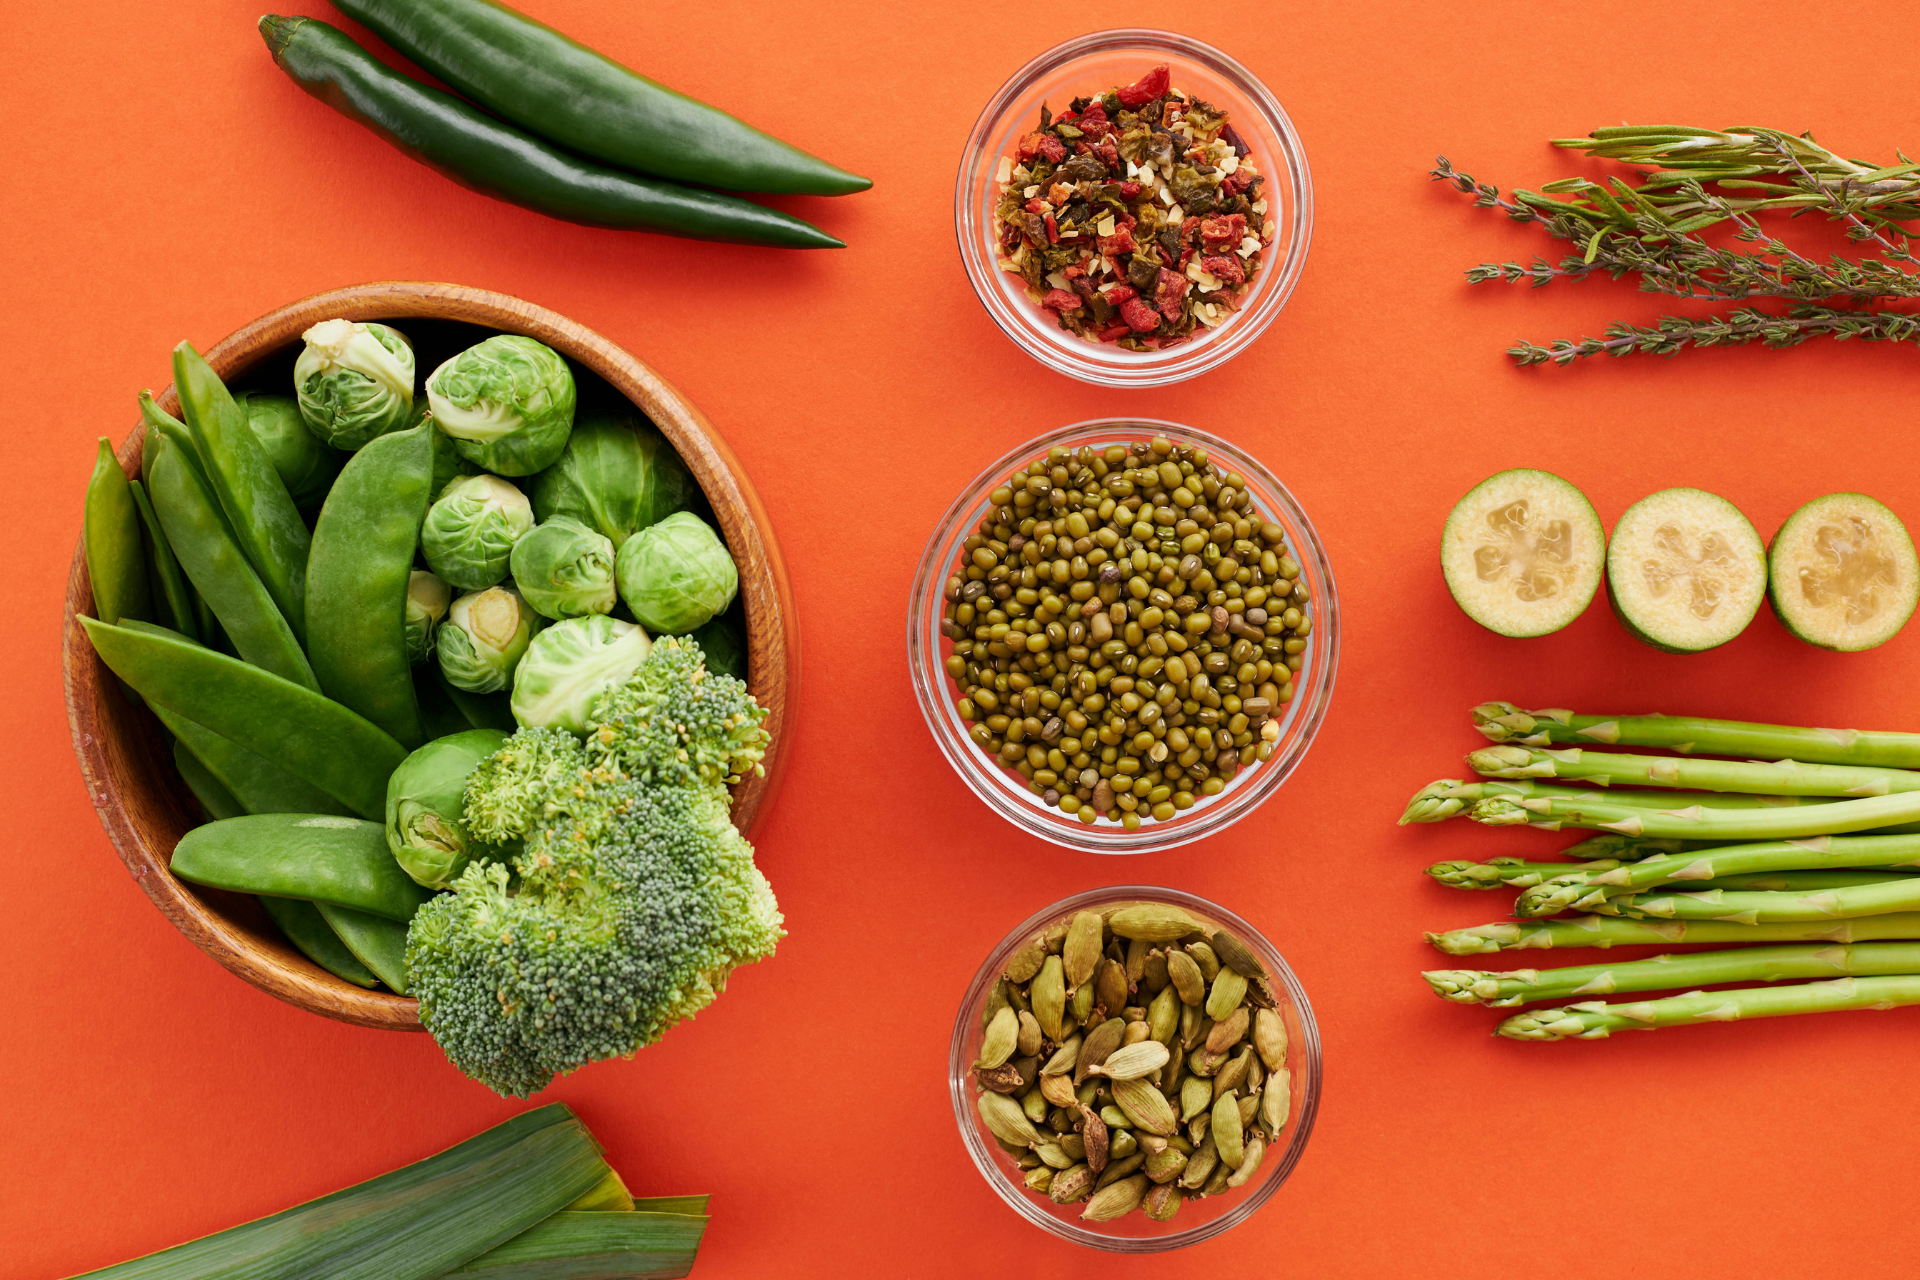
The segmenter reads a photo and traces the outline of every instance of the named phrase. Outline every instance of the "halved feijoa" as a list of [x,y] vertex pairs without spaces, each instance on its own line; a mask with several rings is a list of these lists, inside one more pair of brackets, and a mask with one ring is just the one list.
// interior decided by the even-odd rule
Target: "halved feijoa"
[[1697,489],[1677,488],[1656,492],[1629,507],[1615,526],[1607,558],[1608,597],[1626,629],[1647,644],[1674,653],[1702,652],[1732,640],[1749,624],[1767,590],[1766,548],[1749,521],[1727,500]]
[[1769,551],[1770,598],[1775,613],[1790,631],[1811,644],[1832,650],[1855,651],[1874,647],[1891,638],[1907,621],[1920,597],[1920,565],[1911,539],[1901,522],[1884,505],[1860,493],[1837,493],[1814,499],[1792,514],[1775,535]]
[[1606,534],[1591,504],[1576,487],[1552,473],[1527,468],[1500,472],[1471,489],[1452,510],[1443,531],[1441,557],[1447,585],[1457,603],[1475,622],[1504,636],[1521,637],[1541,636],[1564,628],[1587,607],[1601,580],[1605,562]]

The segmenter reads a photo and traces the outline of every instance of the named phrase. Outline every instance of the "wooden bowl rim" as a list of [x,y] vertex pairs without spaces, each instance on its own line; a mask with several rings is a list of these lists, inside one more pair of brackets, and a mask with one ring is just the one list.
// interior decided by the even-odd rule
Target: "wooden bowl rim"
[[[217,373],[230,382],[297,340],[304,331],[324,319],[381,320],[431,319],[464,322],[536,338],[596,373],[638,406],[680,453],[700,483],[740,567],[742,593],[747,600],[750,687],[768,712],[772,743],[763,774],[736,786],[731,817],[744,833],[766,811],[784,774],[799,673],[798,642],[790,586],[768,516],[738,461],[711,423],[680,391],[645,363],[601,335],[544,307],[500,293],[447,283],[384,281],[327,291],[276,309],[227,336],[203,354]],[[94,653],[76,616],[94,612],[82,539],[74,554],[65,600],[63,683],[71,734],[89,797],[123,863],[164,916],[203,951],[236,975],[281,1000],[330,1018],[376,1029],[421,1031],[416,999],[358,988],[326,972],[284,943],[267,946],[235,925],[210,894],[177,880],[170,872],[171,844],[163,848],[131,819],[101,731],[100,698],[122,696],[111,673]],[[138,423],[115,454],[130,476],[139,475],[143,431]],[[178,414],[177,396],[171,383],[154,398],[166,411]],[[133,715],[151,719],[151,713],[136,704]]]

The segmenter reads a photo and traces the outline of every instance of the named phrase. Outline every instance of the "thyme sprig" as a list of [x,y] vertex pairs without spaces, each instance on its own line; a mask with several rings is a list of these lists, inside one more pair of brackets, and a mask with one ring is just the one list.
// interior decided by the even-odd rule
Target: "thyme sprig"
[[[1872,341],[1920,340],[1920,313],[1885,306],[1920,298],[1920,260],[1901,222],[1920,218],[1920,162],[1878,167],[1839,156],[1806,136],[1759,128],[1718,131],[1676,126],[1625,127],[1553,143],[1650,169],[1638,186],[1616,179],[1569,178],[1505,196],[1439,157],[1429,175],[1514,220],[1537,225],[1573,250],[1556,263],[1537,255],[1529,262],[1480,263],[1466,272],[1469,282],[1527,283],[1535,288],[1563,279],[1637,277],[1639,289],[1674,298],[1719,301],[1777,299],[1790,304],[1784,315],[1748,306],[1714,318],[1662,317],[1654,327],[1612,324],[1603,338],[1515,344],[1508,352],[1519,364],[1566,363],[1592,355],[1674,354],[1685,348],[1758,342],[1779,349],[1817,336]],[[1796,217],[1814,211],[1844,225],[1850,242],[1879,249],[1879,256],[1810,258],[1768,233],[1757,216],[1768,211]],[[1708,244],[1699,233],[1725,223],[1739,248]]]

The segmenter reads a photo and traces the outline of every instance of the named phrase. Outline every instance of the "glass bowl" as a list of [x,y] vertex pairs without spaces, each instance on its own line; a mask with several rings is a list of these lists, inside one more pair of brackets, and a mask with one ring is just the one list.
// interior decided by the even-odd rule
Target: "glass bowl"
[[[1008,1205],[1042,1229],[1074,1243],[1117,1252],[1146,1253],[1176,1249],[1215,1237],[1248,1218],[1279,1190],[1303,1154],[1315,1120],[1321,1087],[1322,1057],[1317,1025],[1304,989],[1278,950],[1245,920],[1204,898],[1163,887],[1132,885],[1091,890],[1059,901],[1025,920],[997,945],[971,980],[956,1018],[949,1053],[950,1095],[961,1138],[980,1173]],[[1018,1168],[996,1144],[979,1117],[971,1065],[979,1058],[982,1035],[980,1016],[990,991],[1012,959],[1044,930],[1082,910],[1100,911],[1135,902],[1175,904],[1203,922],[1232,932],[1256,954],[1266,968],[1289,1039],[1290,1107],[1284,1146],[1276,1142],[1249,1185],[1183,1204],[1173,1221],[1160,1224],[1137,1211],[1107,1223],[1089,1224],[1080,1220],[1081,1204],[1060,1205],[1022,1185]]]
[[[1172,422],[1141,418],[1092,420],[1064,427],[1019,446],[988,467],[959,496],[940,521],[916,569],[908,620],[908,650],[912,681],[922,711],[940,749],[965,782],[988,806],[1024,830],[1062,846],[1101,853],[1134,853],[1175,847],[1221,830],[1244,817],[1281,786],[1307,752],[1327,711],[1339,659],[1339,607],[1332,574],[1315,528],[1287,489],[1259,462],[1217,436]],[[972,741],[956,706],[960,695],[943,667],[952,643],[940,634],[947,578],[961,559],[961,547],[989,508],[988,495],[1016,469],[1056,448],[1126,444],[1156,435],[1204,448],[1222,469],[1242,474],[1259,513],[1282,527],[1309,593],[1308,615],[1314,620],[1294,683],[1295,695],[1276,715],[1281,733],[1269,760],[1240,770],[1219,794],[1201,799],[1171,820],[1145,822],[1134,832],[1111,823],[1088,824],[1043,803],[1020,774],[1002,765]]]
[[[956,183],[955,218],[960,251],[971,283],[990,316],[1020,347],[1049,368],[1087,382],[1116,387],[1160,386],[1190,378],[1233,358],[1255,340],[1284,305],[1303,268],[1313,223],[1312,184],[1302,145],[1286,113],[1264,84],[1226,54],[1189,37],[1148,29],[1117,29],[1084,35],[1043,53],[1018,71],[988,102],[965,145]],[[998,267],[994,239],[997,161],[1034,127],[1043,101],[1058,109],[1074,98],[1132,82],[1161,62],[1171,66],[1173,85],[1225,110],[1267,180],[1268,218],[1277,224],[1266,265],[1236,313],[1225,323],[1164,351],[1135,352],[1087,340],[1059,328],[1025,292],[1023,281]]]

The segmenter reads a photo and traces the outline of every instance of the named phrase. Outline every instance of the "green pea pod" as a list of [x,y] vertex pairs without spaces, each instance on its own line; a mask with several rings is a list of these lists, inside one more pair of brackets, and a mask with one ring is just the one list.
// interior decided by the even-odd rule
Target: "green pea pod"
[[239,544],[297,638],[305,635],[304,597],[310,534],[272,461],[221,380],[191,346],[183,341],[173,351],[173,369],[185,421],[204,463],[207,476]]
[[200,466],[200,449],[193,442],[193,432],[186,430],[188,425],[154,403],[152,391],[141,391],[140,396],[140,423],[145,429],[140,446],[140,479],[151,485],[153,481],[153,461],[161,455],[159,445],[162,440],[170,440],[185,450],[195,466]]
[[106,437],[100,437],[96,465],[87,489],[83,532],[86,559],[98,618],[114,624],[123,616],[144,620],[149,614],[151,604],[139,515],[126,477]]
[[473,728],[449,697],[442,682],[436,678],[439,664],[431,662],[413,668],[412,677],[421,713],[424,739],[428,742]]
[[386,780],[408,751],[380,728],[336,702],[266,671],[182,639],[114,627],[83,617],[82,624],[103,662],[150,703],[181,714],[327,792],[362,817],[384,820]]
[[244,815],[246,811],[234,797],[188,747],[184,741],[176,739],[173,746],[176,767],[210,820],[216,821]]
[[171,867],[175,875],[196,884],[239,892],[296,898],[348,907],[404,923],[430,895],[404,874],[389,852],[383,825],[338,816],[273,814],[235,817],[196,827],[183,836],[173,852]]
[[176,712],[155,705],[152,709],[165,727],[192,752],[197,762],[235,799],[239,813],[292,813],[349,816],[351,812],[333,797],[260,756],[241,747]]
[[159,586],[159,593],[165,605],[165,620],[172,629],[193,640],[200,639],[194,610],[195,596],[183,576],[178,562],[160,526],[144,484],[139,481],[130,481],[130,489],[147,536],[151,567]]
[[164,441],[152,473],[152,502],[170,548],[244,660],[318,692],[321,687],[291,627],[241,549],[208,483],[188,461],[185,452]]
[[381,436],[352,455],[326,498],[314,530],[308,582],[309,654],[324,693],[371,721],[410,748],[425,741],[405,637],[405,612],[408,584],[421,529],[430,501],[436,428],[428,418],[415,427]]
[[370,989],[378,983],[378,976],[360,961],[333,930],[314,902],[263,895],[257,900],[294,946],[321,968],[355,985]]
[[323,902],[315,902],[315,906],[327,925],[352,954],[397,994],[409,995],[408,976],[405,958],[408,927],[385,918]]
[[512,733],[519,727],[511,712],[509,692],[504,691],[491,694],[479,694],[460,689],[448,680],[437,662],[431,664],[434,680],[463,718],[460,728],[493,728]]

